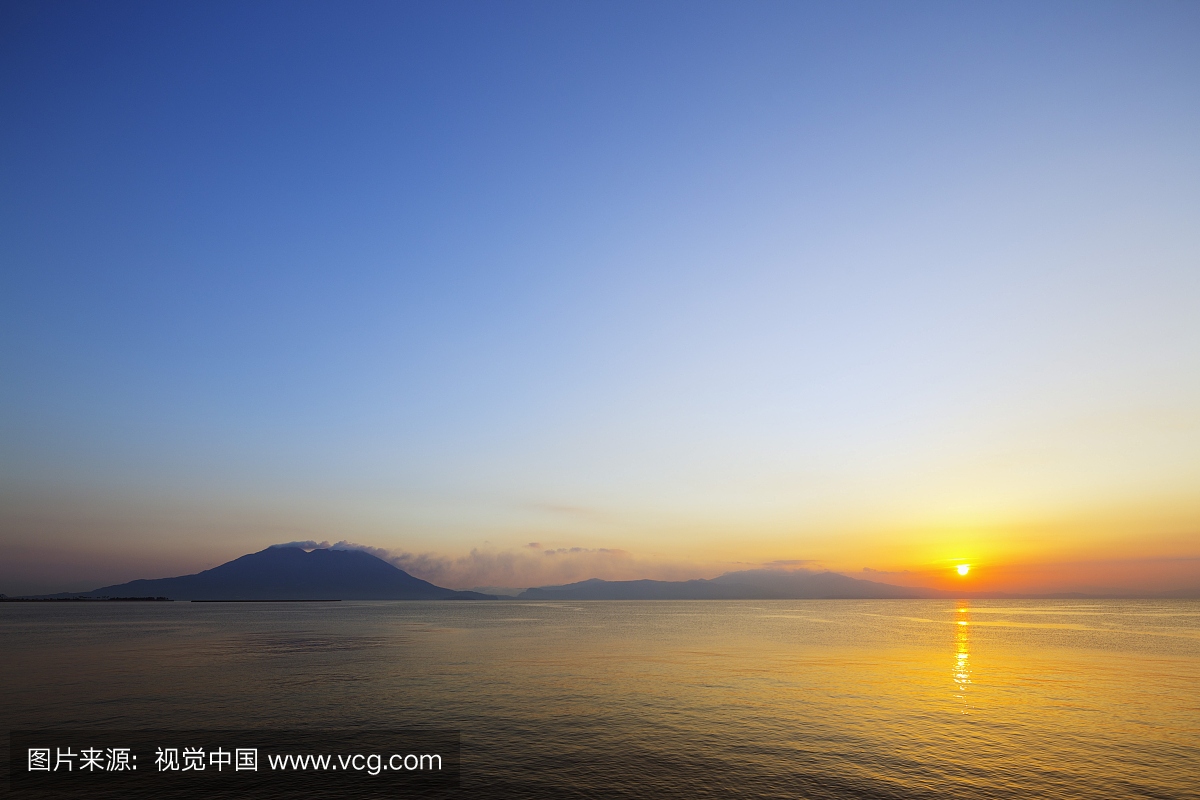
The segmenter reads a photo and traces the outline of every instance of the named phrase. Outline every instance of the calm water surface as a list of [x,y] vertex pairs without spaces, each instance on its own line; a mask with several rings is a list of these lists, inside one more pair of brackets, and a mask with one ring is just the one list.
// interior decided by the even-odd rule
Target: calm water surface
[[1200,781],[1200,602],[1196,601],[754,601],[511,603],[158,604],[1,604],[0,721],[4,728],[458,728],[462,732],[464,793],[482,797],[1061,798],[1197,798]]

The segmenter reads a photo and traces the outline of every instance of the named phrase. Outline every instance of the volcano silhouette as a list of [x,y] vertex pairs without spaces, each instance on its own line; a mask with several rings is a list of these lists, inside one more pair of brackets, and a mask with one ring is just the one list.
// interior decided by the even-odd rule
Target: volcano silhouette
[[84,596],[109,597],[159,596],[179,600],[489,600],[496,597],[475,592],[446,589],[417,578],[375,556],[359,550],[319,549],[308,551],[298,547],[270,547],[196,574],[170,578],[137,580],[88,592]]

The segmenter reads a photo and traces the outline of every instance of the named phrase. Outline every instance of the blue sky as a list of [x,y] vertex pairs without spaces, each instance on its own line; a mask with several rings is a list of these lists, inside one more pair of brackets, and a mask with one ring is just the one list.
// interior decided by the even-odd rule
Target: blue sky
[[0,427],[8,582],[23,591],[192,570],[280,540],[344,538],[411,553],[517,552],[530,541],[633,553],[625,575],[715,571],[731,563],[810,558],[835,568],[919,569],[944,559],[1004,560],[1200,556],[1200,146],[1200,10],[1191,3],[543,3],[41,3],[8,5],[0,32]]

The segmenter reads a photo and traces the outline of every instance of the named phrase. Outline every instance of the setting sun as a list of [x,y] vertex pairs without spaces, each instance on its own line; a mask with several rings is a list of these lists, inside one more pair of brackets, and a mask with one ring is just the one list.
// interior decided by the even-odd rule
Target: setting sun
[[967,575],[970,569],[970,564],[961,564],[956,567],[957,573],[961,576]]

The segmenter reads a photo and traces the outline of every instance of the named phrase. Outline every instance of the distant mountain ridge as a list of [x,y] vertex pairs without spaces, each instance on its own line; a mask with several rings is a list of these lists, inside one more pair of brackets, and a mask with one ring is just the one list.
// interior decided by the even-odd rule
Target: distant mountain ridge
[[725,599],[769,600],[782,599],[928,599],[952,597],[952,593],[932,589],[905,587],[852,578],[833,572],[821,572],[769,570],[750,570],[727,573],[716,578],[679,581],[635,580],[631,581],[607,581],[595,579],[559,586],[551,586],[529,589],[519,595],[520,600],[627,600],[668,599],[672,600]]
[[446,589],[420,579],[363,550],[277,545],[190,576],[132,581],[84,592],[1,599],[5,601],[28,599],[164,598],[205,601],[366,600],[492,600],[505,599],[565,601],[594,600],[790,600],[813,599],[965,599],[1200,598],[1200,587],[1145,593],[1101,589],[1088,591],[1017,593],[908,587],[855,578],[829,571],[758,569],[726,573],[715,578],[678,581],[642,580],[614,581],[594,579],[563,585],[520,589],[489,587],[468,591]]
[[942,590],[925,587],[907,587],[854,578],[828,571],[816,572],[805,570],[758,569],[726,573],[715,578],[681,581],[636,580],[626,581],[609,581],[593,579],[565,585],[530,588],[517,597],[523,600],[698,600],[709,599],[742,600],[863,599],[1052,599],[1144,598],[1171,599],[1200,597],[1200,587],[1171,590],[1154,593],[1101,589],[1089,591],[1012,593],[989,590]]
[[323,549],[306,550],[299,547],[270,547],[196,574],[170,578],[137,580],[81,593],[77,596],[163,596],[178,600],[488,600],[497,598],[483,593],[446,589],[417,578],[377,557],[359,550]]

